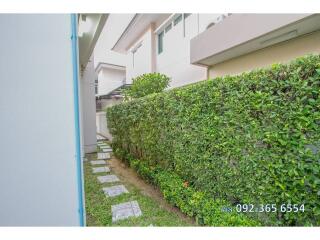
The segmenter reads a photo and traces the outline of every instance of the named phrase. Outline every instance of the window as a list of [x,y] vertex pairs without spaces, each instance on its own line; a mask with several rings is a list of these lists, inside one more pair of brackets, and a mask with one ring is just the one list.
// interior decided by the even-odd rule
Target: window
[[185,13],[184,15],[184,19],[185,19],[191,15],[191,13]]
[[205,28],[208,29],[216,24],[213,22],[209,23],[211,24],[207,24],[209,25]]
[[163,51],[163,45],[164,31],[162,31],[162,32],[158,34],[158,54],[161,54]]
[[95,94],[98,94],[98,79],[96,79],[95,82],[94,87],[95,85]]
[[190,16],[192,14],[190,13],[184,13],[183,16],[184,25],[183,26],[183,37],[186,37],[186,24],[187,26],[186,22],[186,18]]
[[182,14],[179,14],[174,20],[174,26],[176,26],[182,19]]
[[172,23],[170,23],[167,27],[166,25],[165,32],[166,33],[172,29]]

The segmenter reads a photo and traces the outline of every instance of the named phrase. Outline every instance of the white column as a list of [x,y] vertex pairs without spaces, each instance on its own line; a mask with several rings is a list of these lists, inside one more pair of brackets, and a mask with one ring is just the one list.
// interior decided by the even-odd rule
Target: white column
[[90,153],[96,151],[96,114],[95,91],[95,83],[96,75],[93,62],[93,56],[88,63],[81,76],[80,84],[81,86],[81,92],[80,96],[81,104],[81,113],[83,140],[83,149],[85,153]]

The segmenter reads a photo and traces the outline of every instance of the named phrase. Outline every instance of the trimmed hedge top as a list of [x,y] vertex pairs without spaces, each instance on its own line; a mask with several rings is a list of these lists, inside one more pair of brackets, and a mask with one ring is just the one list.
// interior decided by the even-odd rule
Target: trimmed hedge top
[[261,69],[235,76],[229,76],[201,82],[161,93],[151,95],[112,107],[107,110],[108,125],[113,137],[113,147],[129,153],[152,168],[159,166],[177,174],[194,188],[210,194],[214,198],[226,200],[232,203],[263,204],[305,204],[305,211],[296,213],[288,212],[263,215],[259,214],[255,217],[265,223],[275,225],[320,225],[320,100],[319,96],[320,86],[320,56],[311,55],[303,58],[299,58],[287,65],[275,64],[269,69]]

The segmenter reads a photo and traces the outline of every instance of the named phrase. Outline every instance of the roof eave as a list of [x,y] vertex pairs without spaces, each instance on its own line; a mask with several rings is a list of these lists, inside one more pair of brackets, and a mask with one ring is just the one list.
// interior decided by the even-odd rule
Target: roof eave
[[127,50],[126,48],[121,46],[121,42],[122,44],[126,36],[134,24],[137,20],[139,15],[142,15],[140,14],[135,14],[133,18],[132,18],[130,22],[121,35],[118,39],[116,43],[114,45],[111,50],[115,51],[119,53],[126,54]]

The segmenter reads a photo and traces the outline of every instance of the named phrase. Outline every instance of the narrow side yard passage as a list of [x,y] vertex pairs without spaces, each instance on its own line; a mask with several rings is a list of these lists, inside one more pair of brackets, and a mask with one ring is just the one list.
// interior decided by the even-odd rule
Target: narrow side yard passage
[[[131,169],[127,167],[119,160],[113,157],[109,158],[109,153],[100,146],[98,154],[88,154],[84,163],[85,179],[85,193],[87,222],[87,226],[192,226],[196,225],[193,220],[182,213],[176,208],[168,204],[162,197],[161,193],[151,185],[148,184],[138,177],[138,175]],[[114,216],[117,211],[119,212],[118,216]],[[131,211],[132,216],[128,217]],[[106,157],[107,155],[107,159],[100,159]],[[126,209],[130,208],[128,213]]]

